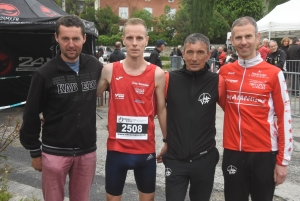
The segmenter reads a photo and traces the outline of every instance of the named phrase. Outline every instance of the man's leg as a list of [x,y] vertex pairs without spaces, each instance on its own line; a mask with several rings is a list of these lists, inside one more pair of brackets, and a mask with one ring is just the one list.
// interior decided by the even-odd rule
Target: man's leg
[[135,179],[139,193],[139,200],[142,201],[154,201],[155,192],[156,178],[156,155],[157,154],[154,153],[150,154],[144,154],[136,155],[136,161],[134,169],[134,173]]
[[189,174],[190,166],[189,162],[183,161],[173,160],[167,159],[163,159],[163,162],[165,166],[165,171],[166,191],[166,201],[184,201],[186,195],[189,182]]
[[90,153],[78,156],[73,157],[73,165],[70,171],[69,175],[70,179],[69,184],[69,193],[70,201],[89,201],[90,193],[90,189],[95,174],[96,164],[96,151]]
[[228,201],[247,201],[249,200],[250,188],[250,174],[248,171],[248,160],[249,154],[244,152],[234,151],[226,149],[224,149],[223,158],[222,168],[224,179],[224,188],[225,200]]
[[128,154],[112,151],[107,151],[106,165],[105,168],[106,197],[107,201],[121,201],[122,195],[127,173],[127,171],[129,168],[126,163],[129,161]]
[[209,201],[210,199],[214,181],[215,169],[217,164],[219,160],[219,153],[217,149],[218,148],[215,148],[200,158],[190,163],[192,167],[191,166],[190,177],[190,193],[189,191],[190,199],[192,201]]
[[270,153],[254,153],[253,162],[252,168],[253,166],[253,168],[251,176],[251,188],[250,192],[252,201],[272,201],[273,199],[275,189],[274,172],[276,162],[276,158],[277,152],[272,152]]
[[47,154],[43,152],[42,155],[42,186],[43,194],[45,201],[63,201],[64,199],[64,187],[66,179],[66,176],[69,171],[69,170],[72,165],[72,157],[57,156],[53,155]]

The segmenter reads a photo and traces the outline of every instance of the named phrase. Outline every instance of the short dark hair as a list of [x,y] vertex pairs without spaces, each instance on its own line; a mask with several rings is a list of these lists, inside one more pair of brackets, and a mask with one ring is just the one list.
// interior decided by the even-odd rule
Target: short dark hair
[[80,28],[83,36],[85,35],[85,27],[83,23],[79,17],[75,15],[67,15],[62,17],[57,20],[55,29],[56,35],[59,35],[59,30],[60,26],[70,27],[74,26]]
[[184,47],[183,49],[185,52],[185,48],[187,43],[194,44],[199,41],[199,42],[204,43],[207,47],[207,52],[211,51],[209,50],[210,46],[210,42],[208,38],[209,37],[207,37],[204,35],[200,33],[195,33],[190,35],[185,39],[184,43]]
[[292,40],[292,44],[297,44],[295,43],[299,42],[299,38],[298,37],[294,37]]

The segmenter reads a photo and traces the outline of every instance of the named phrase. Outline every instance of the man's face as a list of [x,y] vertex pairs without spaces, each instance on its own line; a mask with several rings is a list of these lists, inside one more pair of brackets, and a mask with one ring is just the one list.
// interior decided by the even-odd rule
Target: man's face
[[264,40],[263,43],[264,46],[267,47],[269,46],[268,40]]
[[221,48],[220,46],[218,49],[218,53],[219,51],[221,53],[223,50],[222,46]]
[[131,57],[135,58],[139,57],[143,57],[144,50],[148,43],[149,37],[150,36],[146,36],[146,31],[144,26],[139,24],[137,25],[128,25],[125,27],[125,31],[123,36],[122,37],[123,43],[126,47],[126,53],[127,51],[126,57],[130,56]]
[[207,51],[207,47],[206,44],[198,41],[194,44],[190,43],[187,43],[186,42],[184,51],[182,53],[185,60],[187,70],[194,72],[198,71],[204,68],[205,64],[205,63],[210,57],[211,53]]
[[76,62],[82,50],[83,44],[84,44],[86,40],[86,35],[84,35],[83,37],[81,28],[73,26],[71,27],[62,26],[62,24],[59,28],[59,34],[58,36],[55,32],[55,38],[58,43],[59,43],[61,51],[61,57],[64,61],[69,62]]
[[271,52],[276,52],[278,48],[278,45],[274,42],[270,42],[269,45]]
[[245,60],[253,59],[256,55],[256,47],[258,43],[260,36],[260,34],[255,35],[255,28],[250,23],[242,26],[235,26],[232,30],[232,35],[230,39],[232,44],[238,53],[239,57]]

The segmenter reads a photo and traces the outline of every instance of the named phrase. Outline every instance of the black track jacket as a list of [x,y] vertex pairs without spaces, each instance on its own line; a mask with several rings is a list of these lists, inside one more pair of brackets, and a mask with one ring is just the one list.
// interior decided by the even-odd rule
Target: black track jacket
[[20,132],[20,140],[23,146],[30,151],[31,157],[39,157],[41,154],[41,143],[40,139],[41,123],[39,115],[42,111],[45,121],[42,131],[42,135],[43,151],[49,154],[64,156],[73,156],[85,154],[96,150],[96,92],[97,84],[101,74],[102,66],[95,56],[80,54],[80,60],[79,72],[76,73],[60,58],[60,51],[55,57],[34,72],[31,83],[23,116],[23,123]]
[[216,131],[215,125],[216,105],[219,98],[219,75],[215,73],[208,71],[208,64],[203,69],[197,72],[191,72],[187,70],[185,66],[181,69],[177,71],[173,71],[169,73],[169,82],[167,92],[167,137],[168,149],[164,156],[166,158],[178,160],[187,160],[191,161],[200,157],[215,147],[216,143],[215,139]]

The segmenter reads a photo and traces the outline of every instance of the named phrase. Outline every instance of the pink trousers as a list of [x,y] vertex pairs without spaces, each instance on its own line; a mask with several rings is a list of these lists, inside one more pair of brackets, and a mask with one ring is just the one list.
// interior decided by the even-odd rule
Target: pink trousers
[[76,156],[58,156],[42,153],[42,186],[43,194],[45,201],[64,201],[64,189],[67,173],[69,176],[69,201],[88,201],[90,196],[90,188],[95,174],[96,164],[96,151],[84,155]]

